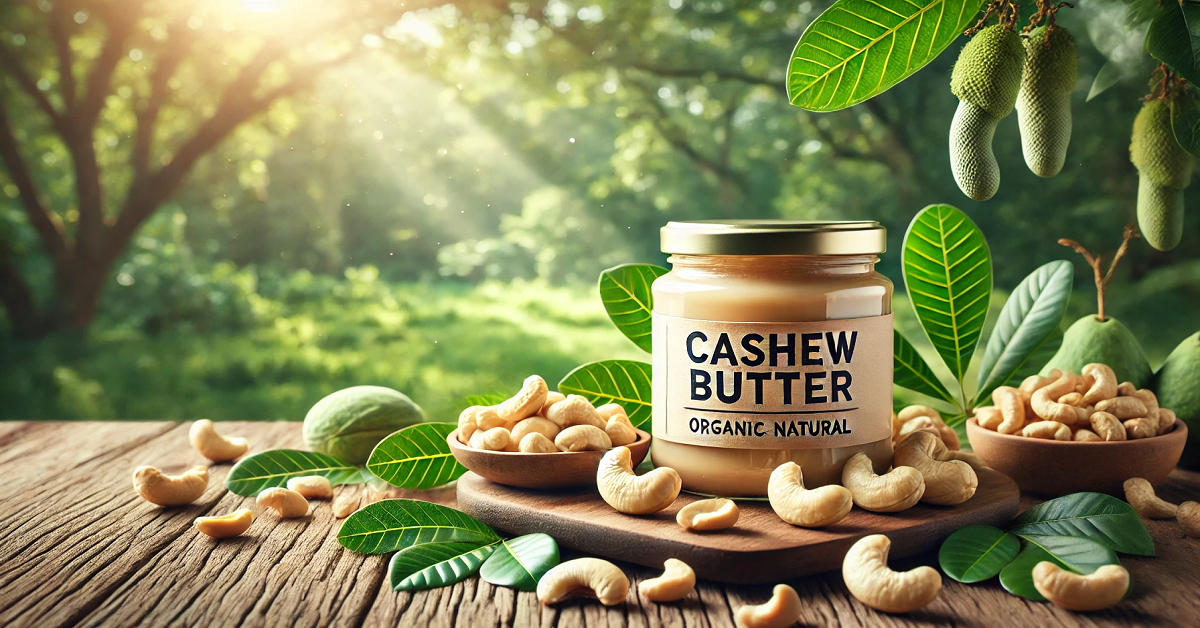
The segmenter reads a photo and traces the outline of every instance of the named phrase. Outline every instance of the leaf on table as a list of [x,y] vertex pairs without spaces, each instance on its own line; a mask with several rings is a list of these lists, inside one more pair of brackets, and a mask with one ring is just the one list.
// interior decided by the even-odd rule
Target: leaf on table
[[1045,362],[1035,362],[1036,357],[1045,354],[1044,346],[1057,337],[1061,345],[1061,335],[1055,336],[1064,317],[1071,293],[1074,270],[1070,262],[1057,260],[1039,267],[1022,280],[1009,296],[991,333],[979,368],[977,400],[987,398],[995,388],[1013,383],[1040,370]]
[[606,360],[581,365],[566,375],[558,384],[558,391],[564,394],[576,394],[586,397],[596,406],[611,403],[619,403],[634,426],[645,431],[650,432],[651,404],[651,364],[629,360]]
[[1161,3],[1157,13],[1151,23],[1145,41],[1146,50],[1155,58],[1165,64],[1182,77],[1193,83],[1200,82],[1200,3],[1196,0],[1174,0]]
[[920,211],[911,222],[903,243],[903,272],[909,298],[927,336],[957,381],[963,381],[981,334],[987,314],[992,285],[991,259],[985,236],[965,213],[949,205],[931,205]]
[[1020,548],[1020,540],[1015,536],[992,526],[976,525],[961,529],[952,534],[943,542],[938,555],[939,564],[946,575],[959,582],[972,583],[987,580],[995,576],[1018,555]]
[[1105,565],[1120,564],[1117,555],[1109,548],[1085,537],[1023,535],[1024,545],[1021,553],[1000,571],[1000,580],[1003,587],[1011,593],[1039,602],[1045,599],[1036,589],[1032,579],[1032,570],[1039,562],[1048,561],[1058,564],[1062,568],[1086,575]]
[[485,560],[496,550],[497,542],[451,543],[427,543],[406,548],[394,554],[389,563],[390,582],[393,590],[400,591],[421,590],[443,587],[459,582],[476,573]]
[[925,360],[898,330],[894,330],[894,384],[925,395],[946,400],[951,403],[956,403],[953,397],[934,373]]
[[367,463],[367,469],[377,477],[396,487],[411,489],[427,489],[447,484],[464,474],[467,470],[454,458],[446,439],[458,426],[453,423],[420,423],[400,430],[388,436],[375,447]]
[[1057,535],[1090,539],[1118,552],[1135,555],[1150,556],[1155,555],[1154,543],[1140,517],[1128,503],[1105,494],[1090,492],[1083,492],[1056,498],[1028,509],[1018,517],[1008,529],[1010,533],[1022,536],[1037,535]]
[[345,519],[338,534],[338,543],[352,551],[369,554],[387,553],[426,543],[465,542],[489,543],[499,540],[499,536],[487,525],[460,511],[444,506],[423,501],[406,499],[386,499],[364,507]]
[[265,488],[285,486],[289,478],[312,475],[325,476],[332,485],[362,483],[364,479],[360,469],[335,457],[315,452],[284,449],[275,449],[255,453],[237,462],[226,477],[225,484],[228,490],[240,496],[255,496]]
[[554,539],[546,534],[535,533],[500,542],[495,551],[482,566],[480,573],[482,579],[494,585],[510,587],[525,591],[535,591],[540,578],[559,562],[559,549]]
[[640,348],[648,353],[652,351],[652,329],[651,314],[653,306],[652,284],[656,278],[670,271],[659,266],[646,264],[625,264],[608,269],[602,272],[599,279],[599,290],[602,303],[611,321],[622,333]]
[[833,111],[859,103],[885,91],[914,73],[935,58],[956,39],[974,19],[983,4],[983,0],[838,0],[811,23],[797,43],[787,70],[787,94],[792,104],[811,111]]

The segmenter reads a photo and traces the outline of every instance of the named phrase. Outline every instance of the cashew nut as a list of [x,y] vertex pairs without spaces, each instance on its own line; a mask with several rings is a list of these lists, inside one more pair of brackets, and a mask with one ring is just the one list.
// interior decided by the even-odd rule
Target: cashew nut
[[525,419],[519,422],[511,429],[510,438],[514,444],[518,444],[523,440],[525,436],[531,433],[539,433],[548,439],[552,441],[558,434],[561,431],[557,424],[542,417],[535,416],[530,418]]
[[608,419],[607,423],[604,430],[609,437],[614,446],[628,445],[638,440],[638,435],[632,424],[626,415],[622,413],[614,415]]
[[207,488],[208,476],[207,467],[197,466],[177,476],[164,474],[153,466],[140,466],[133,472],[133,485],[136,492],[144,499],[159,506],[175,506],[189,504],[200,498]]
[[978,486],[978,478],[973,468],[967,462],[956,460],[936,436],[917,433],[912,435],[899,444],[894,453],[894,466],[904,466],[916,468],[921,474],[925,483],[925,491],[920,501],[937,505],[955,505],[965,501],[974,495]]
[[910,405],[901,410],[897,415],[900,422],[905,423],[915,418],[923,416],[928,417],[936,423],[944,423],[941,414],[935,409],[925,405]]
[[1133,396],[1121,396],[1099,402],[1095,406],[1096,411],[1107,412],[1122,420],[1147,416],[1147,408],[1140,398]]
[[532,432],[525,435],[520,442],[518,446],[518,451],[525,453],[559,453],[557,445],[543,434],[538,432]]
[[1022,428],[1021,435],[1027,437],[1051,440],[1068,441],[1072,440],[1072,434],[1069,426],[1056,421],[1049,420],[1045,421],[1038,421],[1028,424]]
[[1123,483],[1124,492],[1128,503],[1142,516],[1151,519],[1169,519],[1177,516],[1179,507],[1162,499],[1158,498],[1152,485],[1146,479],[1134,477],[1127,480]]
[[589,425],[604,430],[605,422],[588,399],[579,395],[569,395],[566,399],[549,407],[546,412],[546,418],[552,421],[563,429],[578,425]]
[[1137,389],[1131,382],[1126,381],[1119,384],[1117,396],[1133,396]]
[[302,476],[289,479],[286,484],[287,488],[298,493],[306,499],[331,499],[333,495],[332,485],[326,477],[322,476]]
[[642,581],[638,586],[638,591],[641,596],[652,602],[672,602],[680,600],[686,597],[695,589],[696,577],[693,569],[681,560],[670,558],[665,561],[663,576]]
[[256,502],[259,507],[273,509],[280,518],[294,518],[306,516],[308,512],[308,501],[298,492],[284,487],[273,487],[265,489],[258,494]]
[[543,604],[555,604],[571,597],[596,597],[603,605],[610,606],[623,602],[628,594],[629,582],[627,577],[618,567],[607,561],[595,558],[585,557],[561,563],[547,571],[538,582],[537,591],[538,600]]
[[[843,486],[829,485],[809,490],[804,487],[801,467],[794,462],[788,461],[777,467],[770,476],[767,490],[770,505],[779,517],[789,524],[810,528],[827,526],[839,522],[850,512],[853,502],[852,492]],[[910,436],[906,441],[923,434],[919,432]],[[930,434],[929,438],[938,439]]]
[[1082,428],[1077,430],[1073,433],[1072,440],[1078,442],[1102,442],[1104,439],[1091,430],[1084,428]]
[[1084,400],[1084,395],[1079,392],[1070,392],[1058,399],[1058,403],[1078,407],[1084,405],[1083,398]]
[[876,534],[864,537],[856,542],[847,553],[843,562],[843,579],[851,594],[862,603],[877,610],[892,613],[904,613],[917,610],[927,605],[937,597],[942,587],[941,577],[935,569],[927,566],[921,566],[906,572],[893,571],[887,565],[887,559],[891,541],[886,535]]
[[619,512],[636,515],[652,514],[665,508],[675,501],[681,489],[681,478],[675,470],[668,467],[659,467],[639,477],[633,471],[630,450],[626,447],[616,447],[606,453],[600,461],[597,472],[597,487],[603,500]]
[[1090,423],[1094,432],[1105,441],[1122,441],[1127,439],[1126,430],[1121,421],[1111,414],[1103,411],[1096,411],[1090,417]]
[[1058,369],[1054,369],[1045,377],[1038,375],[1032,375],[1024,379],[1019,387],[1026,397],[1031,397],[1033,393],[1060,378],[1063,372]]
[[483,407],[476,411],[475,416],[475,421],[479,430],[485,431],[497,428],[511,429],[516,424],[505,419],[495,407]]
[[1157,435],[1157,422],[1146,418],[1135,418],[1126,420],[1122,422],[1128,437],[1130,440],[1148,438],[1153,437]]
[[1084,366],[1081,371],[1084,376],[1092,378],[1091,384],[1083,396],[1083,400],[1086,405],[1094,405],[1098,402],[1116,397],[1118,386],[1117,379],[1112,369],[1107,365],[1100,363],[1091,363]]
[[1119,603],[1124,596],[1129,586],[1129,575],[1126,569],[1119,565],[1104,565],[1091,574],[1086,576],[1067,571],[1050,561],[1042,561],[1035,566],[1032,573],[1034,586],[1044,597],[1059,607],[1074,611],[1090,611],[1104,609]]
[[842,477],[842,485],[850,491],[855,504],[864,509],[877,512],[896,512],[908,509],[919,501],[925,490],[924,480],[920,472],[912,467],[897,467],[882,475],[876,475],[870,458],[866,454],[859,452],[849,459],[843,468]]
[[350,486],[344,486],[337,497],[330,506],[336,519],[344,519],[358,510],[361,502],[361,495],[357,487]]
[[601,419],[607,422],[608,419],[619,414],[627,414],[620,404],[614,403],[608,403],[595,408],[597,413]]
[[545,417],[547,409],[552,405],[567,399],[564,394],[554,391],[549,391],[547,395],[546,399],[542,407],[538,412],[538,416]]
[[525,419],[538,413],[545,404],[548,394],[548,387],[544,379],[537,375],[532,375],[524,380],[522,388],[516,395],[496,406],[496,412],[505,421],[511,423]]
[[985,429],[996,431],[1003,420],[1003,416],[999,408],[992,406],[983,406],[976,408],[975,418],[979,426]]
[[736,524],[740,514],[737,506],[732,500],[721,498],[713,498],[696,501],[681,508],[676,517],[677,523],[685,529],[700,531],[712,531],[728,529]]
[[214,462],[224,462],[231,461],[246,453],[249,447],[247,440],[239,437],[224,437],[216,432],[211,421],[207,419],[202,419],[195,422],[191,427],[189,433],[189,439],[193,447],[203,456]]
[[1200,503],[1188,501],[1181,504],[1178,510],[1177,519],[1186,535],[1193,538],[1200,538]]
[[1017,389],[1006,386],[1002,386],[995,389],[992,394],[996,406],[1001,412],[1003,420],[996,428],[998,432],[1005,434],[1013,434],[1019,431],[1024,425],[1026,420],[1025,413],[1025,403],[1021,392]]
[[613,447],[611,439],[604,430],[591,425],[575,425],[562,430],[555,438],[554,442],[560,451],[568,451],[573,452],[593,450],[607,450]]
[[472,434],[469,444],[472,448],[491,451],[504,451],[509,445],[511,441],[511,435],[508,429],[501,427],[495,427],[485,430],[481,429]]
[[1157,435],[1161,435],[1171,431],[1177,421],[1177,417],[1174,411],[1170,409],[1159,407],[1159,416],[1157,428]]
[[792,587],[782,584],[774,586],[772,598],[762,605],[747,605],[739,607],[735,614],[735,623],[738,628],[786,628],[791,626],[799,620],[802,609],[801,602],[798,595]]
[[1036,415],[1043,419],[1056,421],[1071,426],[1080,420],[1080,411],[1076,407],[1057,401],[1063,396],[1073,391],[1078,381],[1078,376],[1066,371],[1058,379],[1034,392],[1030,400],[1030,405]]
[[920,416],[904,422],[898,434],[895,439],[897,443],[903,440],[909,435],[918,431],[925,431],[933,434],[938,435],[938,430],[932,418],[925,416]]
[[961,446],[958,435],[955,429],[943,423],[937,427],[939,436],[948,449],[954,451],[959,450]]
[[958,450],[948,450],[942,459],[945,460],[959,460],[966,463],[977,471],[988,467],[981,457],[974,453]]
[[238,536],[244,533],[250,526],[254,518],[253,511],[247,507],[228,514],[220,516],[199,517],[194,520],[194,524],[198,531],[210,537],[219,539]]
[[1159,419],[1159,412],[1160,410],[1156,394],[1152,391],[1147,389],[1139,389],[1133,393],[1133,396],[1141,400],[1147,411],[1144,417],[1157,427]]
[[460,441],[464,444],[469,444],[471,436],[478,430],[478,426],[476,416],[479,411],[485,408],[482,406],[470,406],[461,412],[458,421],[458,436]]

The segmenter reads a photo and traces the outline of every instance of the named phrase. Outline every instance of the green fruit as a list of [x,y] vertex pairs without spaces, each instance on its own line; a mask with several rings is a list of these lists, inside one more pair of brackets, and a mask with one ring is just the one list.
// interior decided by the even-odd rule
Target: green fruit
[[1139,182],[1137,202],[1137,216],[1140,230],[1147,243],[1157,250],[1166,251],[1175,248],[1182,238],[1184,213],[1184,190],[1157,184],[1145,176],[1139,176]]
[[993,136],[999,120],[966,100],[960,102],[953,119],[950,132],[950,154],[953,177],[963,193],[973,200],[983,201],[993,197],[999,188],[1000,171],[991,147]]
[[1160,407],[1168,408],[1174,411],[1179,419],[1186,423],[1189,431],[1187,444],[1179,465],[1187,468],[1200,469],[1200,331],[1187,338],[1175,348],[1155,375],[1150,385],[1151,389],[1156,393]]
[[1180,242],[1183,228],[1183,189],[1190,184],[1193,168],[1192,157],[1178,143],[1172,130],[1170,108],[1168,104],[1160,100],[1151,100],[1144,104],[1135,119],[1130,148],[1131,160],[1139,173],[1139,186],[1137,208],[1139,226],[1147,243],[1159,250],[1171,250]]
[[1071,96],[1078,74],[1074,40],[1066,30],[1057,26],[1050,32],[1045,25],[1031,31],[1025,42],[1027,58],[1016,105],[1023,152],[1028,167],[1039,177],[1052,177],[1060,172],[1064,164],[1072,130]]
[[328,454],[355,465],[365,464],[376,444],[389,434],[425,420],[424,412],[408,396],[389,388],[374,386],[357,386],[335,392],[318,401],[310,410],[304,420],[303,434],[307,447],[311,450]]
[[1103,363],[1112,368],[1119,382],[1129,381],[1139,389],[1151,378],[1152,371],[1142,348],[1130,330],[1111,316],[1102,321],[1092,314],[1076,321],[1066,332],[1059,350],[1043,368],[1043,376],[1053,369],[1068,370],[1079,374],[1088,363]]

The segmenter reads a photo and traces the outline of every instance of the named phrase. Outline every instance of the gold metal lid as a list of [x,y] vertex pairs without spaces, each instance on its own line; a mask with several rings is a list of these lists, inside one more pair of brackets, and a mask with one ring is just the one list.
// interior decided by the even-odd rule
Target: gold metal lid
[[762,220],[684,221],[671,221],[660,230],[661,251],[670,254],[715,255],[864,255],[880,254],[886,251],[886,228],[874,221],[802,221],[768,219]]

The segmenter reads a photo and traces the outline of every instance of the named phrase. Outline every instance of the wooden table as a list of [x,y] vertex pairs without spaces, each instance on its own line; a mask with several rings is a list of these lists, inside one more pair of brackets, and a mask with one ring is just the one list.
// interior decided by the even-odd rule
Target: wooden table
[[[339,523],[323,502],[307,520],[279,521],[267,515],[256,520],[248,537],[216,542],[195,532],[191,519],[206,513],[223,513],[252,503],[222,488],[228,464],[211,467],[209,491],[191,507],[160,510],[132,492],[129,475],[136,466],[147,463],[176,470],[204,462],[188,445],[186,424],[163,422],[64,423],[0,423],[0,626],[235,626],[732,626],[732,611],[744,604],[761,603],[769,597],[769,587],[737,587],[701,582],[694,594],[680,603],[656,604],[639,599],[634,589],[625,604],[606,609],[593,601],[572,602],[552,609],[540,606],[534,594],[494,587],[474,577],[453,587],[414,593],[396,593],[386,585],[386,556],[365,556],[346,551],[335,541]],[[805,602],[801,623],[820,626],[996,625],[1015,626],[1119,625],[1200,626],[1200,541],[1184,538],[1174,521],[1147,522],[1160,554],[1156,558],[1121,557],[1133,576],[1134,589],[1127,601],[1105,612],[1076,614],[1007,594],[996,581],[966,586],[947,579],[941,596],[927,608],[906,617],[874,612],[849,596],[837,572],[791,582]],[[224,423],[223,431],[248,437],[255,450],[301,446],[300,425],[293,423]],[[1200,499],[1200,474],[1177,470],[1159,493],[1168,500]],[[453,505],[453,490],[426,492],[421,497]],[[644,568],[623,565],[634,583],[656,574]],[[936,563],[935,555],[897,562],[899,568]],[[1023,508],[1037,502],[1026,497]]]

